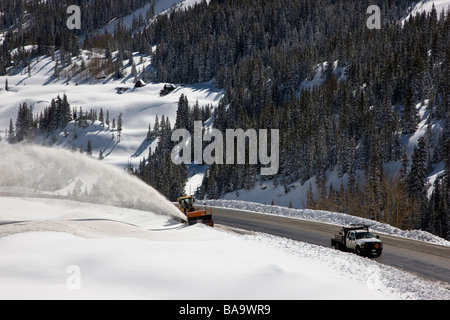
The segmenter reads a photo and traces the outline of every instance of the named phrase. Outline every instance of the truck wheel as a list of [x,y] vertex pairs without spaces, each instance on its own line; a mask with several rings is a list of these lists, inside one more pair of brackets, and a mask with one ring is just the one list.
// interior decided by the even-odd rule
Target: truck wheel
[[341,250],[341,246],[340,243],[336,242],[335,245],[335,249],[337,250]]
[[356,255],[357,255],[361,256],[362,254],[361,248],[358,246],[355,248],[355,251]]

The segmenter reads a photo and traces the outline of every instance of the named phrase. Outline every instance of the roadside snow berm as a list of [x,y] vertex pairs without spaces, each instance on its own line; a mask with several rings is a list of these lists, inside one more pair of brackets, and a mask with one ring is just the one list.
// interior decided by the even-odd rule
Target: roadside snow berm
[[202,223],[212,227],[214,226],[214,222],[212,218],[212,210],[213,209],[209,208],[209,213],[206,209],[202,210],[197,210],[193,204],[194,200],[192,196],[186,196],[178,198],[178,207],[182,213],[184,213],[186,216],[187,223],[190,225],[194,224],[198,222],[202,222]]

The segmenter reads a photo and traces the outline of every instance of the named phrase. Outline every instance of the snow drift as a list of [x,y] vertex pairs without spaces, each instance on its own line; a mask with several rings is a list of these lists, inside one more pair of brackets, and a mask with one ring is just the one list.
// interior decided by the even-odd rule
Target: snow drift
[[227,228],[211,228],[200,224],[189,226],[171,221],[163,216],[131,209],[59,199],[0,197],[0,220],[29,220],[19,223],[3,224],[0,229],[0,299],[132,299],[179,300],[188,298],[195,300],[225,299],[242,300],[292,299],[347,300],[417,299],[450,300],[450,292],[443,285],[425,280],[404,271],[381,264],[374,260],[324,247],[259,233],[232,232]]
[[60,197],[74,200],[142,210],[178,217],[183,219],[184,217],[174,205],[153,188],[125,171],[89,157],[89,156],[59,148],[51,148],[34,145],[20,144],[11,145],[6,143],[0,143],[0,150],[1,159],[0,164],[0,194],[18,196]]

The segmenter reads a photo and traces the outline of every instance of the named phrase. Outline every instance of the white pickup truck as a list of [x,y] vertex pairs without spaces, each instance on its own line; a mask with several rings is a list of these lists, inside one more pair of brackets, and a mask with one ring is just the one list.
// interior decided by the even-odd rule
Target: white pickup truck
[[352,224],[349,226],[343,227],[339,233],[334,236],[331,240],[331,245],[337,249],[343,251],[352,251],[359,255],[364,255],[368,256],[370,255],[381,256],[383,248],[383,244],[379,237],[380,236],[374,236],[369,230],[369,226],[365,225],[356,225]]

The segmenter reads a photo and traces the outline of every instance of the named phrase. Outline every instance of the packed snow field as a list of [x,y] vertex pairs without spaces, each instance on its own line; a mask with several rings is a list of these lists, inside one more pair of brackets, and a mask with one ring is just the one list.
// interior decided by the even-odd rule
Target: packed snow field
[[2,197],[0,203],[1,220],[17,220],[25,222],[0,226],[0,299],[184,299],[188,297],[194,299],[450,299],[450,292],[434,283],[425,281],[400,270],[380,264],[373,260],[327,248],[263,234],[249,234],[243,235],[201,225],[187,226],[173,221],[170,217],[146,211],[60,199]]

